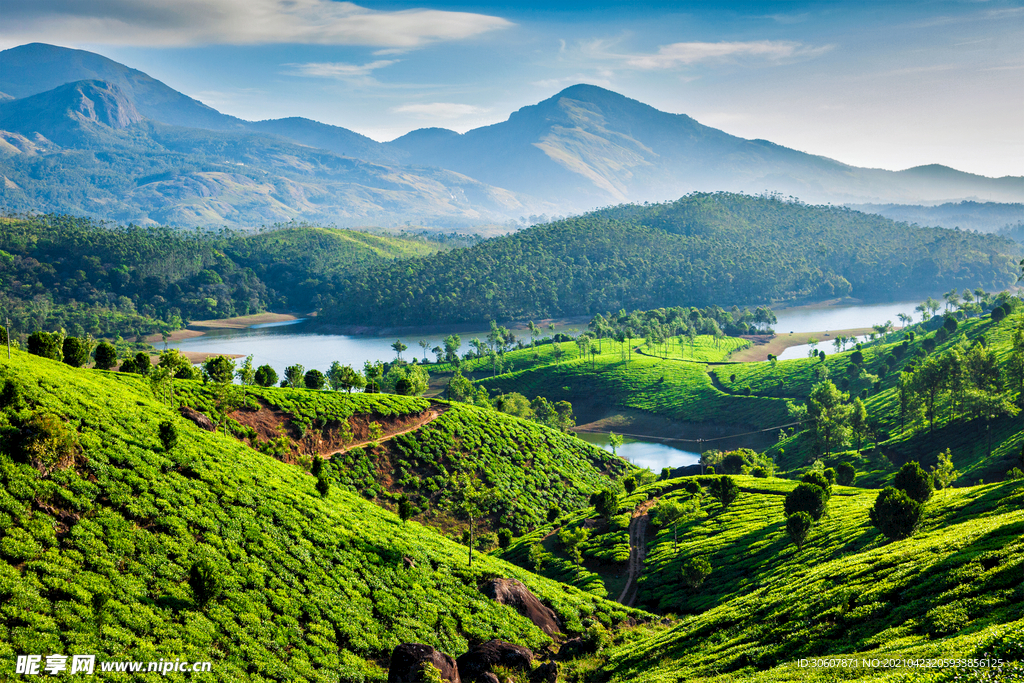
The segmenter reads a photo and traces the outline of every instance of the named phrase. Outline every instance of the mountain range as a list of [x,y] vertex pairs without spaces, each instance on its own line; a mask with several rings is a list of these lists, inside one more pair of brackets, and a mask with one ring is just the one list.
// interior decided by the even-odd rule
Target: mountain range
[[694,191],[718,190],[789,195],[811,203],[899,204],[970,200],[994,202],[1024,202],[1024,177],[988,178],[933,164],[897,172],[855,167],[760,140],[747,140],[704,125],[685,115],[667,113],[597,86],[575,85],[540,103],[515,111],[507,121],[463,133],[437,128],[420,129],[384,144],[347,129],[300,118],[250,122],[222,113],[139,71],[94,53],[35,43],[0,52],[0,206],[9,211],[60,211],[141,223],[247,226],[296,219],[349,224],[416,222],[460,226],[507,220],[534,213],[571,213],[613,203],[666,200]]

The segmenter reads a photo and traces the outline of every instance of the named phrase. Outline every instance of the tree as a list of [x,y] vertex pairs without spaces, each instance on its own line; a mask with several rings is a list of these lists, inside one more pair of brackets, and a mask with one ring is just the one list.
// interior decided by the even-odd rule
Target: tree
[[916,461],[911,461],[904,464],[893,479],[893,487],[904,492],[912,499],[922,504],[931,496],[933,489],[931,478],[920,466]]
[[594,507],[596,513],[607,519],[616,513],[618,509],[618,498],[617,494],[607,488],[597,493],[591,495],[590,502]]
[[402,354],[408,347],[399,339],[392,343],[391,347],[396,353],[396,357],[400,362],[402,359]]
[[341,365],[338,361],[334,361],[328,372],[328,379],[333,389],[339,391],[343,389],[350,394],[353,388],[361,389],[366,386],[366,380],[359,372],[349,365]]
[[908,415],[912,417],[919,411],[921,406],[918,394],[916,388],[916,380],[911,372],[904,370],[899,375],[897,382],[897,397],[899,402],[900,412],[900,428],[902,432],[905,429],[906,419]]
[[628,494],[632,494],[636,489],[638,484],[636,476],[628,476],[622,480],[624,488]]
[[711,495],[717,499],[724,510],[735,500],[739,493],[739,489],[731,477],[723,475],[712,481],[710,487]]
[[63,336],[59,333],[49,333],[40,331],[36,331],[28,337],[27,344],[29,353],[42,357],[58,361],[63,361]]
[[886,487],[878,496],[874,505],[869,512],[869,518],[872,524],[877,528],[887,537],[893,540],[897,540],[909,537],[913,534],[921,520],[923,512],[923,505],[908,496],[902,491],[892,487]]
[[[826,501],[831,497],[832,491],[832,485],[830,481],[823,471],[812,469],[804,474],[800,480],[804,483],[811,484],[820,487],[824,492]],[[820,464],[820,461],[815,462]]]
[[531,545],[529,550],[528,557],[530,563],[533,567],[535,573],[539,573],[543,565],[543,559],[545,552],[542,544],[538,542]]
[[[138,352],[135,356],[130,371],[144,376],[148,376],[152,366],[149,355],[144,352]],[[126,371],[122,367],[122,372]]]
[[276,385],[278,381],[278,377],[276,371],[270,366],[265,364],[256,369],[254,377],[255,384],[256,384],[262,387],[271,387]]
[[705,582],[712,572],[712,568],[709,561],[703,557],[695,557],[687,560],[682,564],[681,571],[683,582],[692,589],[696,589]]
[[455,476],[451,490],[449,505],[457,514],[468,519],[469,523],[469,566],[472,567],[475,527],[476,520],[490,507],[493,500],[492,492],[481,487],[479,481],[465,474]]
[[576,566],[576,579],[579,580],[579,576],[582,559],[582,553],[581,544],[586,541],[591,531],[579,526],[576,530],[564,529],[558,533],[558,537],[563,547]]
[[678,522],[685,517],[687,510],[681,503],[676,500],[662,500],[654,509],[651,514],[652,520],[655,524],[662,527],[671,525],[673,530],[674,548],[677,548],[678,541],[677,536],[677,530]]
[[861,452],[862,442],[867,435],[869,430],[867,411],[862,400],[858,397],[853,400],[850,411],[850,417],[849,422],[851,431],[855,439],[857,452]]
[[849,421],[851,409],[845,402],[849,396],[839,391],[831,381],[827,380],[814,385],[808,400],[808,415],[817,421],[816,433],[825,455],[830,455],[833,449],[845,444],[849,437],[850,431]]
[[165,451],[170,452],[177,444],[179,435],[177,428],[174,423],[167,421],[163,421],[159,426],[159,437]]
[[420,339],[418,343],[422,350],[423,355],[421,360],[425,363],[428,363],[427,353],[430,346],[428,341]]
[[836,467],[837,477],[837,483],[844,486],[853,486],[856,476],[856,470],[853,464],[849,462],[844,462]]
[[203,376],[206,381],[218,384],[227,384],[233,381],[235,368],[234,361],[222,355],[209,357],[203,364]]
[[446,360],[450,362],[456,362],[458,359],[458,352],[461,345],[461,340],[458,334],[452,334],[445,338],[444,342],[445,356]]
[[331,485],[331,479],[327,471],[322,470],[317,477],[316,489],[320,496],[325,498],[329,493]]
[[235,373],[241,385],[246,386],[251,386],[256,383],[255,376],[255,371],[253,367],[253,356],[249,355],[245,359],[241,367]]
[[219,596],[223,589],[223,581],[220,571],[206,558],[193,564],[189,573],[188,582],[196,602],[201,607],[205,607]]
[[554,523],[558,519],[561,514],[561,509],[556,505],[552,505],[548,510],[546,514],[546,520],[550,523]]
[[951,452],[948,447],[945,451],[940,453],[937,458],[937,464],[931,469],[931,477],[934,487],[941,490],[949,487],[958,478],[959,473],[954,467],[951,457]]
[[829,499],[822,487],[809,483],[801,483],[787,494],[784,503],[784,510],[787,517],[799,512],[807,513],[817,521],[824,513]]
[[412,504],[408,498],[403,496],[399,499],[397,509],[398,515],[404,524],[414,515],[414,509]]
[[613,455],[617,455],[617,448],[623,444],[623,440],[622,436],[618,435],[613,432],[609,432],[609,445],[612,447]]
[[446,398],[451,401],[467,402],[471,402],[474,395],[474,388],[471,381],[463,376],[457,369],[449,381],[446,390]]
[[502,528],[498,530],[498,543],[500,548],[506,549],[510,546],[513,539],[513,534],[511,530],[507,528]]
[[285,368],[285,375],[281,385],[294,388],[302,388],[304,385],[304,380],[305,368],[300,364],[295,364]]
[[320,371],[316,369],[312,369],[303,374],[303,381],[305,388],[313,390],[321,390],[326,386],[327,380],[326,376]]
[[63,340],[62,349],[63,361],[70,366],[75,367],[82,367],[88,363],[91,351],[89,340],[75,337],[67,337]]
[[798,511],[788,517],[786,526],[787,532],[799,550],[802,550],[803,545],[813,524],[813,517],[806,512]]
[[117,362],[117,354],[116,347],[105,341],[98,344],[95,351],[95,369],[110,370]]

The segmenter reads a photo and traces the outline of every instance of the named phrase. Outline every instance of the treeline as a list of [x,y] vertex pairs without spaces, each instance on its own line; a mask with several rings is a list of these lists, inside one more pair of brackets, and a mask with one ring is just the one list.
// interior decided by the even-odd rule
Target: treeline
[[684,305],[703,306],[729,301],[762,304],[778,301],[854,296],[867,300],[885,300],[953,287],[1004,287],[1014,282],[1014,265],[1021,248],[1006,238],[933,228],[919,228],[838,207],[817,207],[766,197],[721,193],[694,193],[670,204],[624,205],[490,239],[477,246],[404,262],[376,265],[335,285],[342,294],[323,310],[327,321],[366,324],[430,324],[597,314],[604,311],[644,309]]
[[339,277],[386,259],[433,252],[438,246],[420,237],[395,238],[302,225],[280,225],[254,233],[223,230],[215,232],[187,231],[153,227],[119,226],[71,216],[46,215],[2,218],[0,234],[0,310],[17,330],[64,330],[74,337],[145,336],[182,328],[193,320],[223,318],[258,313],[269,309],[311,311],[321,305],[321,291],[333,292],[323,278]]

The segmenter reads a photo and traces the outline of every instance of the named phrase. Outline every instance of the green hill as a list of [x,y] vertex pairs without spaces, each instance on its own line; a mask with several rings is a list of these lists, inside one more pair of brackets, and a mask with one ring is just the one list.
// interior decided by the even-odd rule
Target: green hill
[[[478,582],[493,576],[516,576],[558,613],[568,634],[582,633],[593,619],[609,625],[641,614],[481,555],[467,570],[465,548],[335,486],[323,497],[306,471],[253,451],[231,435],[202,431],[155,398],[148,381],[132,376],[79,370],[17,352],[0,363],[0,481],[0,656],[12,667],[16,653],[96,653],[99,659],[212,661],[214,680],[384,680],[390,651],[402,641],[422,642],[458,656],[470,642],[498,637],[537,649],[552,641],[530,621],[479,593]],[[165,420],[178,427],[178,443],[166,451],[157,431]],[[205,567],[212,580],[189,582],[190,572]]]
[[[659,612],[674,612],[682,620],[664,633],[607,650],[585,668],[601,670],[601,680],[694,681],[835,680],[836,671],[801,670],[796,661],[809,658],[963,658],[993,656],[1020,663],[1024,659],[1021,533],[1024,529],[1024,482],[1014,482],[939,491],[926,504],[925,520],[913,538],[891,543],[869,524],[868,513],[878,491],[835,486],[826,515],[813,528],[802,551],[786,535],[783,499],[796,482],[735,476],[741,492],[726,510],[706,492],[695,497],[684,490],[689,478],[661,481],[644,487],[620,501],[619,513],[609,524],[590,513],[571,517],[565,528],[590,527],[591,536],[584,546],[584,581],[620,589],[629,540],[625,525],[631,509],[649,499],[700,503],[678,526],[678,546],[668,526],[649,531],[637,605]],[[860,668],[842,673],[844,677],[897,680],[951,680],[952,670],[913,672]],[[572,567],[557,543],[545,543],[541,572],[567,581]],[[681,579],[681,565],[696,556],[710,561],[711,573],[698,588],[689,588]],[[526,551],[553,531],[548,526],[518,540],[504,555],[532,568]],[[707,488],[716,477],[699,477],[695,479]]]
[[809,206],[776,198],[719,193],[693,194],[666,204],[624,205],[490,239],[474,247],[395,264],[382,264],[348,279],[324,313],[326,320],[380,324],[427,324],[590,315],[612,311],[738,303],[755,304],[802,299],[821,300],[849,295],[869,301],[889,300],[957,287],[1005,288],[1015,281],[1020,246],[1005,238],[933,228],[919,228],[838,207]]

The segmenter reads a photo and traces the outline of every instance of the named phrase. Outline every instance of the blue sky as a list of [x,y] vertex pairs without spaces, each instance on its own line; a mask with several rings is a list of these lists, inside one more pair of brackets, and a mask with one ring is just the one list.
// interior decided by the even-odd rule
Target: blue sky
[[419,127],[442,126],[461,131],[505,120],[511,112],[551,96],[575,82],[593,83],[746,138],[761,138],[856,165],[895,169],[936,162],[989,176],[1024,175],[1024,4],[1007,0],[831,3],[809,2],[600,2],[573,3],[515,2],[426,4],[401,1],[353,3],[313,0],[0,0],[0,48],[37,40],[95,51],[141,70],[222,111],[248,119],[304,116],[387,140]]

